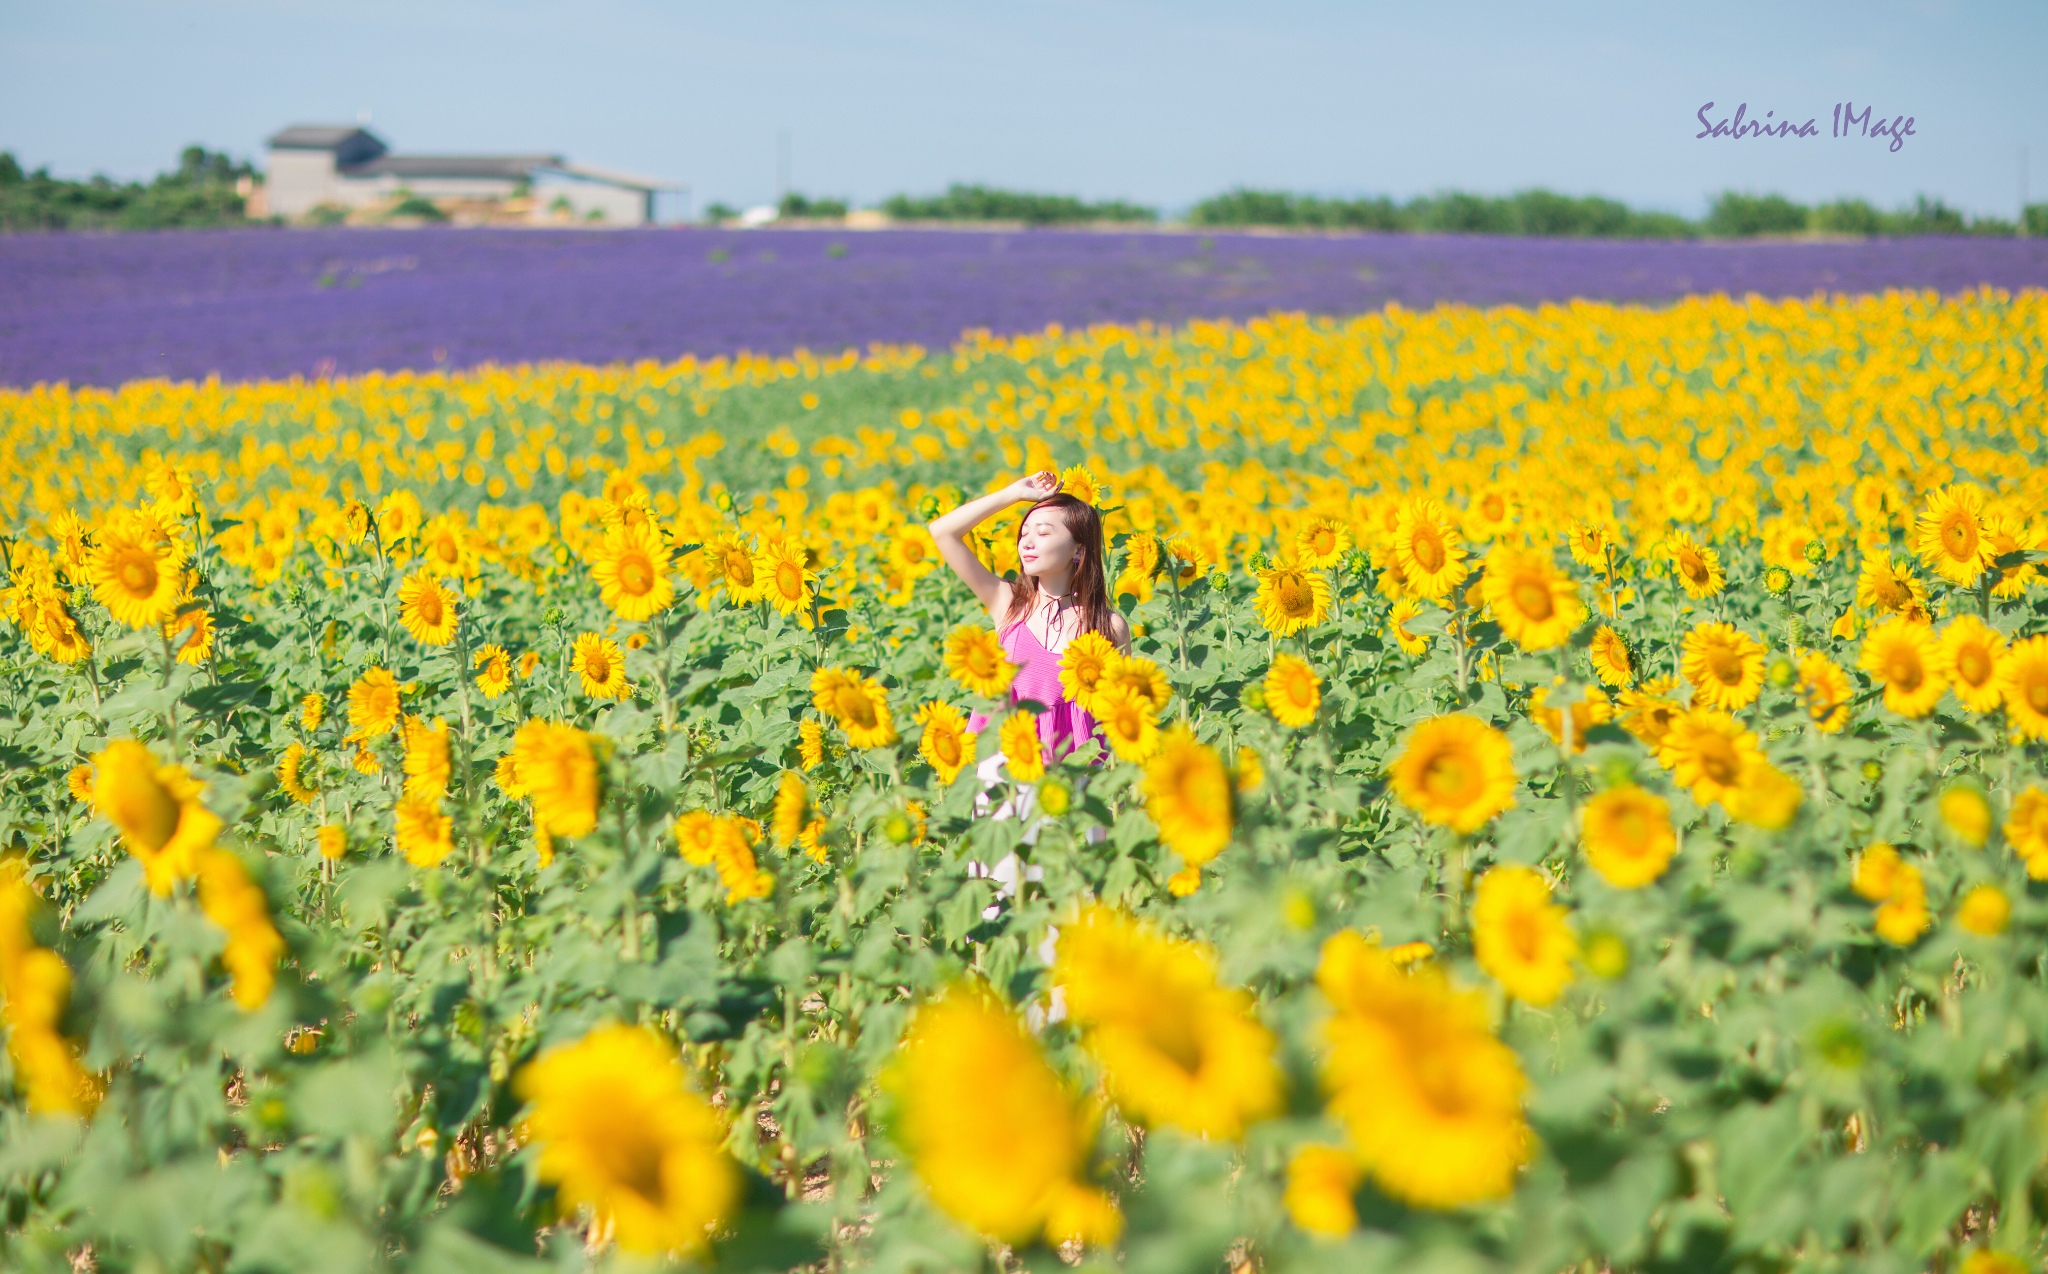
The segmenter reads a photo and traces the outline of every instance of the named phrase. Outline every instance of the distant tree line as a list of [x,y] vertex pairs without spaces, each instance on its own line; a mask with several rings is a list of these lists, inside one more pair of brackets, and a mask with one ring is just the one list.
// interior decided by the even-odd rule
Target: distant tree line
[[927,196],[894,195],[883,201],[880,210],[896,221],[1005,221],[1036,225],[1095,223],[1150,223],[1161,219],[1156,209],[1119,200],[1091,203],[1069,196],[1013,192],[980,185],[954,184],[941,195]]
[[[1858,198],[1807,206],[1781,196],[1725,192],[1714,199],[1705,218],[1695,220],[1671,213],[1637,210],[1611,198],[1569,196],[1538,188],[1498,197],[1451,191],[1398,202],[1386,197],[1347,199],[1240,188],[1197,202],[1184,220],[1203,227],[1421,232],[1634,239],[1737,238],[1776,234],[1933,235],[2048,236],[2048,204],[2029,205],[2021,223],[1990,217],[1971,217],[1924,195],[1908,207],[1886,211]],[[955,185],[939,196],[894,195],[879,208],[895,221],[1018,222],[1030,225],[1158,222],[1160,210],[1124,201],[1092,203],[1071,197],[1012,192],[979,185]],[[785,194],[776,211],[781,218],[833,218],[845,215],[848,200]],[[706,218],[717,222],[738,215],[724,205],[711,205]]]
[[0,150],[0,231],[87,229],[149,229],[243,224],[247,221],[244,200],[237,190],[238,180],[255,175],[253,165],[192,145],[182,151],[176,169],[160,174],[148,183],[120,183],[101,175],[78,182],[51,177],[47,167],[26,173],[12,153]]
[[[1448,192],[1397,203],[1387,198],[1333,199],[1239,188],[1196,204],[1186,220],[1201,226],[1420,231],[1560,237],[1635,238],[1752,237],[1769,234],[1834,233],[1868,235],[2015,235],[2022,226],[1997,218],[1972,218],[1924,195],[1909,207],[1885,212],[1858,198],[1807,206],[1781,196],[1725,192],[1714,199],[1705,218],[1695,221],[1670,213],[1638,211],[1611,199],[1567,196],[1538,188],[1500,197]],[[2048,203],[2028,206],[2023,227],[2028,235],[2048,235]]]

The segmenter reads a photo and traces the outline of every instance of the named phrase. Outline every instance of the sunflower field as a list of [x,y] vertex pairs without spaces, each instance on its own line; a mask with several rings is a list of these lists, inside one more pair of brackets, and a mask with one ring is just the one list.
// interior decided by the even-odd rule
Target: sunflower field
[[[836,355],[0,392],[0,1008],[0,1268],[27,1271],[955,1270],[1306,1271],[2030,1271],[2048,1248],[2048,294],[1993,292],[1414,312],[1073,331]],[[938,561],[924,523],[960,500],[1043,467],[1104,510],[1132,651],[1082,639],[1063,658],[1064,686],[1103,723],[1104,742],[1048,758],[985,616]],[[1014,514],[981,528],[989,563],[1014,570]]]

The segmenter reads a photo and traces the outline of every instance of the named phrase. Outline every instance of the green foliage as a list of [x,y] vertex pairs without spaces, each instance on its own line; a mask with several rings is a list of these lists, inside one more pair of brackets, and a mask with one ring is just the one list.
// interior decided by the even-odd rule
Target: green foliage
[[849,205],[846,200],[827,197],[811,198],[796,192],[791,192],[783,196],[778,205],[778,215],[783,218],[804,218],[827,219],[841,218],[846,215]]
[[[447,214],[433,202],[408,191],[400,191],[398,201],[385,214],[387,219],[410,218],[432,223],[440,223],[448,220]],[[565,201],[557,200],[558,204],[566,205]]]
[[953,184],[941,195],[927,196],[894,195],[883,201],[882,210],[893,219],[904,221],[1016,221],[1031,225],[1074,224],[1093,222],[1153,222],[1159,218],[1155,209],[1119,200],[1091,203],[1074,197],[1008,191],[980,185]]
[[153,229],[245,224],[244,201],[235,188],[238,180],[255,172],[248,163],[232,161],[228,156],[191,145],[181,153],[178,166],[147,183],[117,183],[101,175],[79,183],[51,177],[46,167],[26,174],[12,153],[0,152],[0,231],[80,229]]

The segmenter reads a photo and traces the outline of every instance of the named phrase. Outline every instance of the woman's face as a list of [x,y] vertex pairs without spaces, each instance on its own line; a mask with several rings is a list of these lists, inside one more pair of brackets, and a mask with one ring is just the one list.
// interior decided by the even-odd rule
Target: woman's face
[[1033,509],[1025,518],[1017,544],[1020,567],[1023,574],[1036,578],[1072,569],[1079,549],[1061,510],[1052,507]]

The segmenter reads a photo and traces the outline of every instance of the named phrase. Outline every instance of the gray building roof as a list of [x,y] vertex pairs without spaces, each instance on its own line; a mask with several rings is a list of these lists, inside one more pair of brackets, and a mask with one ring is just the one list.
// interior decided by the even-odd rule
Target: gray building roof
[[346,165],[342,170],[349,177],[390,176],[401,179],[420,179],[439,178],[523,180],[529,177],[535,169],[559,167],[563,162],[558,155],[532,154],[528,155],[383,155],[366,162]]
[[349,148],[350,143],[365,139],[381,153],[385,148],[384,143],[366,130],[353,125],[292,125],[269,137],[267,144],[272,149],[302,149],[335,150]]

